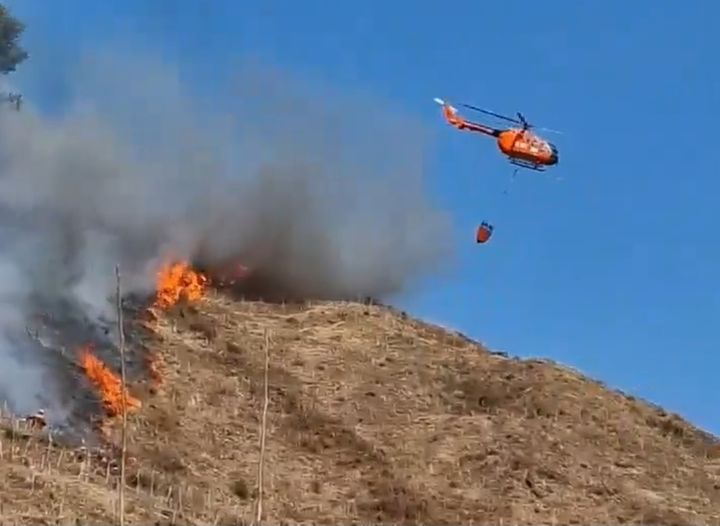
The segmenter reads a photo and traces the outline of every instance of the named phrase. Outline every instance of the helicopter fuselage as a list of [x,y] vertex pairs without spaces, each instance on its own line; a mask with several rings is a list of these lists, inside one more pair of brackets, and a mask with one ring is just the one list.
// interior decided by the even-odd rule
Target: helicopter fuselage
[[500,151],[511,159],[515,159],[539,166],[551,166],[557,164],[559,160],[558,151],[554,145],[531,132],[520,128],[514,128],[499,131],[496,136],[497,138],[497,144]]

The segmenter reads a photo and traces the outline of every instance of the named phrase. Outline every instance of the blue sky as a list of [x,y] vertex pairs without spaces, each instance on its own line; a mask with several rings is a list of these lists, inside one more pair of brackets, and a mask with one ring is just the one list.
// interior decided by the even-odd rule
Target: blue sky
[[[121,36],[156,46],[169,58],[210,84],[237,56],[250,55],[347,89],[374,93],[424,121],[435,133],[428,181],[442,205],[452,211],[455,228],[465,238],[458,270],[399,300],[413,314],[452,326],[498,349],[520,356],[540,356],[557,360],[616,387],[676,411],[702,427],[720,434],[720,392],[715,383],[720,364],[720,251],[718,197],[720,186],[712,119],[720,116],[720,73],[712,24],[720,15],[720,4],[711,0],[688,2],[567,0],[550,2],[325,2],[187,0],[179,2],[152,0],[94,1],[16,0],[5,3],[29,26],[24,40],[33,56],[15,77],[31,96],[50,100],[62,87],[62,63],[110,37]],[[502,194],[513,172],[488,138],[458,133],[444,124],[433,96],[471,103],[509,114],[521,110],[531,122],[565,132],[550,138],[560,147],[561,162],[552,175],[519,173],[508,196]],[[474,227],[485,218],[495,224],[495,237],[487,246],[473,244]]]

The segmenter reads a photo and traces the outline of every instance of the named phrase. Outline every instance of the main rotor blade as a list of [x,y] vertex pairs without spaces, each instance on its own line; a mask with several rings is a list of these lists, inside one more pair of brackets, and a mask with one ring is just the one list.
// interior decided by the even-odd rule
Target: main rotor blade
[[475,111],[478,111],[486,114],[491,115],[504,120],[518,124],[523,124],[516,119],[506,116],[490,111],[482,109],[472,105],[466,104],[461,104],[464,106]]

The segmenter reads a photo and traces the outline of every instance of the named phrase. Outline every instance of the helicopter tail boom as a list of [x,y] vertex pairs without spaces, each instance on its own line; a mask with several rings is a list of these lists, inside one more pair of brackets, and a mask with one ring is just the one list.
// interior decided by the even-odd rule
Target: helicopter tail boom
[[442,99],[435,97],[434,101],[442,106],[443,114],[446,121],[452,126],[458,129],[472,131],[496,137],[500,134],[500,130],[491,127],[483,124],[470,121],[461,116],[458,112],[457,109]]

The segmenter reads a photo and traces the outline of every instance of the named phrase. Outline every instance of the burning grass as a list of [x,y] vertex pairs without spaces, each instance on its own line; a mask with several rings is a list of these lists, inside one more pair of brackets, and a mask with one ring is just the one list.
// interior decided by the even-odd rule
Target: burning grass
[[156,295],[155,306],[162,309],[166,309],[176,304],[181,300],[194,301],[200,299],[203,295],[208,285],[208,278],[203,274],[195,270],[187,262],[176,262],[163,267],[158,274],[156,285]]
[[110,417],[114,417],[122,414],[124,404],[128,411],[134,411],[140,408],[142,405],[140,401],[129,394],[127,390],[123,391],[120,378],[114,373],[98,358],[92,353],[92,346],[88,345],[81,349],[79,354],[80,364],[86,376],[95,388],[103,403],[105,409]]

